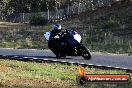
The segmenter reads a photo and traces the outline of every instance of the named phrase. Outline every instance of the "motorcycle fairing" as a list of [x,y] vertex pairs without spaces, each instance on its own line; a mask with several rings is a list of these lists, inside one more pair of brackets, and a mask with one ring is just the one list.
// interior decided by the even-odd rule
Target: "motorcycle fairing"
[[50,32],[46,32],[44,33],[44,37],[48,42],[50,37]]

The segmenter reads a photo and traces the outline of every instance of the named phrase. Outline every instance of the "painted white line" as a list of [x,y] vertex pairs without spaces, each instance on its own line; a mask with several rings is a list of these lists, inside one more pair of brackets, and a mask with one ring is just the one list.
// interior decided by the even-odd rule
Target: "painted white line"
[[101,65],[96,65],[99,66],[103,66]]
[[33,50],[38,50],[36,49],[30,49]]
[[51,60],[55,62],[58,60]]
[[125,70],[129,68],[121,68]]
[[111,66],[105,66],[108,67],[113,67]]
[[113,67],[119,69],[121,67]]
[[15,58],[20,57],[18,56],[12,56]]
[[30,58],[28,57],[22,57],[26,59],[26,58]]
[[35,60],[35,59],[39,59],[37,58],[31,58]]
[[67,62],[65,61],[60,61],[63,62]]
[[42,59],[45,60],[50,60],[48,59]]
[[82,64],[86,64],[84,63],[79,63]]
[[92,64],[87,64],[90,65],[94,65]]

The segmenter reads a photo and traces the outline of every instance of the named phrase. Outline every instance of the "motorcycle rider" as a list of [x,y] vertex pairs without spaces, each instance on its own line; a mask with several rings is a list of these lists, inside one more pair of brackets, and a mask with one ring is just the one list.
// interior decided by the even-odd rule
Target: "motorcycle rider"
[[51,37],[53,37],[57,39],[57,37],[58,39],[60,34],[61,36],[61,33],[62,29],[60,24],[57,24],[53,25],[53,28],[51,32]]
[[[51,34],[50,38],[49,39],[48,46],[53,48],[49,48],[56,54],[56,57],[61,57],[59,56],[64,57],[66,56],[63,54],[63,52],[64,46],[62,42],[61,43],[62,37],[62,36],[65,30],[63,30],[60,24],[57,24],[53,25],[53,28],[50,34]],[[61,51],[61,55],[60,53]],[[52,42],[52,43],[51,44],[51,42]]]

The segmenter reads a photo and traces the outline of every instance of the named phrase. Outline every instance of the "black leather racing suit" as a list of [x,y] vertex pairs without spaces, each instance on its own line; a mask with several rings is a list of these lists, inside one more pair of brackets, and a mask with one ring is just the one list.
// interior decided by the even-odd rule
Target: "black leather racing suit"
[[[61,42],[61,37],[63,32],[61,31],[63,30],[56,30],[58,31],[52,30],[50,34],[50,36],[48,44],[49,48],[57,57],[62,56],[63,56],[63,48]],[[60,56],[60,54],[61,54],[61,55]]]

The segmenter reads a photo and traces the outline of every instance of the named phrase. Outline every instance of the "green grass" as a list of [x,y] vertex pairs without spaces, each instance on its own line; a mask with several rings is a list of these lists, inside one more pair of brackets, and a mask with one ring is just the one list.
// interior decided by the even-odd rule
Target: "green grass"
[[48,48],[47,46],[47,42],[48,41],[44,40],[43,35],[44,32],[52,30],[51,29],[51,25],[47,24],[49,25],[43,26],[29,26],[31,25],[23,26],[16,26],[18,25],[11,27],[6,27],[9,29],[0,31],[1,38],[0,43],[0,48],[30,48],[43,49]]
[[[85,86],[81,86],[77,85],[76,81],[77,71],[77,66],[75,65],[65,65],[57,63],[43,63],[29,62],[25,62],[13,60],[6,60],[0,59],[0,88],[2,87],[7,88],[5,87],[15,88],[19,88],[17,87],[24,88],[33,88],[37,87],[48,88],[54,87],[63,88],[99,88],[131,88],[128,86],[132,86],[132,84],[89,84]],[[123,70],[112,70],[98,69],[94,67],[86,67],[86,73],[89,74],[131,74],[131,78],[132,76],[132,74],[127,72]]]
[[[52,83],[56,82],[57,86],[60,87],[63,85],[58,83],[62,83],[66,84],[64,83],[70,84],[67,82],[73,82],[74,79],[75,81],[75,77],[76,77],[74,73],[75,71],[75,66],[72,66],[72,68],[69,66],[62,65],[62,67],[60,64],[56,64],[38,63],[32,62],[34,63],[28,62],[24,62],[5,60],[1,60],[0,62],[0,66],[1,65],[7,68],[12,69],[10,70],[5,70],[5,72],[3,72],[6,78],[5,79],[5,84],[3,84],[3,86],[6,85],[6,81],[9,80],[11,80],[13,78],[20,78],[26,80],[24,81],[29,80],[35,81],[33,80],[38,80],[43,81],[41,80],[52,82],[54,82]],[[44,85],[42,84],[40,85],[38,85],[38,87]],[[29,83],[30,86],[31,84],[31,86],[34,84]],[[25,85],[23,84],[22,84],[23,86]],[[15,85],[11,86],[14,87],[14,86]]]

